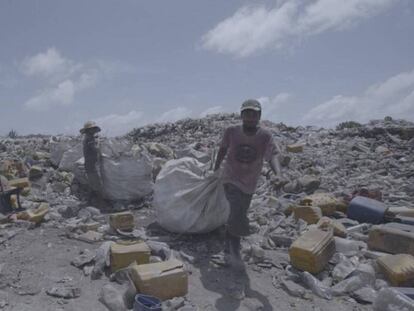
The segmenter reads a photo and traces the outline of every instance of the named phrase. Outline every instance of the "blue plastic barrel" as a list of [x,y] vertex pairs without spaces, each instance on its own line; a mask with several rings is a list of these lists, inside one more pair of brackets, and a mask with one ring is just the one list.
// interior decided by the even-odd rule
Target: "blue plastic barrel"
[[162,311],[161,302],[161,300],[155,297],[147,295],[139,294],[138,293],[135,297],[134,306],[134,311]]
[[356,197],[352,199],[349,205],[347,210],[347,214],[348,218],[359,221],[361,223],[365,223],[378,224],[384,222],[384,216],[387,209],[386,205],[382,202],[372,199],[360,196],[356,196]]

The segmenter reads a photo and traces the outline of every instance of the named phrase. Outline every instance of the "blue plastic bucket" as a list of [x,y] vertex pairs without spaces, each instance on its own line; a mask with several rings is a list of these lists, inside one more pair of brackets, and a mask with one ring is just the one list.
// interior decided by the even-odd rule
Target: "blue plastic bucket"
[[155,297],[147,295],[139,294],[138,293],[135,297],[134,306],[134,311],[162,311],[161,302],[161,300]]

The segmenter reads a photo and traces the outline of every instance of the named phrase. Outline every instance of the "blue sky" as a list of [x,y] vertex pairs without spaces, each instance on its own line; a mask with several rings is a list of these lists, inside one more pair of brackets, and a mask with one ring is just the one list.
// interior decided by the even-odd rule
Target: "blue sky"
[[315,125],[332,126],[343,120],[365,121],[387,115],[414,121],[414,0],[310,0],[258,1],[215,0],[205,1],[183,0],[172,1],[104,0],[72,1],[38,0],[1,0],[0,5],[0,135],[14,129],[21,133],[76,133],[85,121],[92,119],[98,122],[106,135],[120,135],[135,127],[149,123],[173,121],[187,116],[198,117],[211,112],[237,112],[242,101],[248,98],[257,98],[263,103],[264,118],[293,125]]

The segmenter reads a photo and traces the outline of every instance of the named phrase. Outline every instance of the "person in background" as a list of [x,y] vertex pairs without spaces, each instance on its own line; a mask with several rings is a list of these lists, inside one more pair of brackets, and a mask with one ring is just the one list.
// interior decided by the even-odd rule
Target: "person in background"
[[91,204],[95,203],[96,207],[100,208],[104,208],[103,189],[102,177],[101,170],[101,155],[100,151],[98,147],[97,134],[101,131],[100,127],[96,125],[96,123],[92,121],[88,121],[80,131],[80,133],[84,135],[83,142],[83,152],[85,163],[85,171],[91,191],[90,192],[89,200]]

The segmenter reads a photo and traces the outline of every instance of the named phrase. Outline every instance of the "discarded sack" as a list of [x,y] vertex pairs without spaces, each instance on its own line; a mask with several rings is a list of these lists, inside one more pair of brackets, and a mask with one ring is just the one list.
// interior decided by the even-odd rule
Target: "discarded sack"
[[213,230],[226,223],[229,215],[229,206],[226,198],[221,180],[218,176],[214,175],[207,177],[203,177],[202,164],[195,159],[186,157],[176,160],[168,161],[157,177],[154,190],[154,204],[157,215],[157,221],[163,228],[169,231],[179,233],[205,233]]
[[[153,189],[152,174],[152,164],[149,156],[145,153],[131,153],[130,146],[119,143],[115,145],[109,140],[101,144],[102,158],[101,169],[101,173],[103,184],[103,196],[110,200],[132,201],[137,200],[151,193]],[[81,184],[88,185],[84,167],[84,159],[83,157],[75,163],[74,172],[76,178]]]

